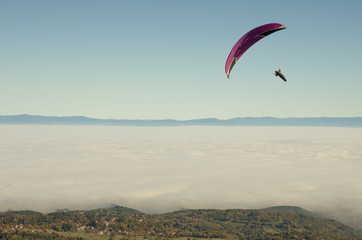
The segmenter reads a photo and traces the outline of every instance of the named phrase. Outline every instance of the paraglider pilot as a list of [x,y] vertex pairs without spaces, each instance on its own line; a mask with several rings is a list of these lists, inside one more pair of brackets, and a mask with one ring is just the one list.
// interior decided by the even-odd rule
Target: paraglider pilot
[[275,71],[275,76],[279,76],[282,80],[286,82],[287,81],[284,75],[282,74],[280,69]]

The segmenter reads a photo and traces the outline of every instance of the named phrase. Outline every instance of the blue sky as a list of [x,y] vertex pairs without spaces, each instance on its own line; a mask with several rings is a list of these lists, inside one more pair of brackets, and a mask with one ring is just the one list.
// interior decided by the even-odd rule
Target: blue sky
[[[0,46],[0,115],[27,114],[64,116],[81,115],[98,118],[137,119],[189,119],[214,117],[222,119],[251,116],[296,117],[317,117],[321,116],[340,117],[362,116],[362,79],[361,75],[362,57],[361,32],[362,24],[362,1],[357,0],[341,1],[220,1],[173,1],[119,0],[115,1],[71,0],[56,1],[38,0],[2,0],[0,4],[0,27],[1,31]],[[224,70],[226,58],[235,42],[245,33],[256,26],[271,22],[283,23],[288,29],[271,35],[257,43],[240,59],[227,79]],[[288,80],[286,84],[271,73],[280,67]]]

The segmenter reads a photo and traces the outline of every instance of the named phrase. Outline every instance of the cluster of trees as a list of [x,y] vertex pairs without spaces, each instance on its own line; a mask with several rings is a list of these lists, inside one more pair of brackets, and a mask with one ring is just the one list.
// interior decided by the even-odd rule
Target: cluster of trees
[[[124,207],[115,206],[111,208],[86,211],[59,211],[55,213],[45,214],[34,212],[12,212],[0,213],[0,239],[83,239],[85,234],[90,234],[107,237],[102,239],[129,239],[142,237],[146,239],[208,238],[229,239],[362,239],[362,233],[335,221],[294,212],[257,210],[186,210],[157,215],[144,213]],[[69,232],[78,233],[71,236],[64,234]]]

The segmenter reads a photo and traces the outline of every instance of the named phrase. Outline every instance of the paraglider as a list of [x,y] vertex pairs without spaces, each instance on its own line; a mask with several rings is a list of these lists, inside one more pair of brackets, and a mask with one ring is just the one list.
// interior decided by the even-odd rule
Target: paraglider
[[284,75],[282,74],[280,68],[279,71],[277,69],[274,74],[276,75],[274,76],[279,76],[282,80],[286,82],[287,81]]
[[229,78],[230,73],[235,64],[239,59],[250,47],[263,38],[273,33],[287,28],[283,25],[278,23],[270,23],[258,27],[248,32],[239,39],[232,49],[226,61],[225,67],[225,71],[228,78]]

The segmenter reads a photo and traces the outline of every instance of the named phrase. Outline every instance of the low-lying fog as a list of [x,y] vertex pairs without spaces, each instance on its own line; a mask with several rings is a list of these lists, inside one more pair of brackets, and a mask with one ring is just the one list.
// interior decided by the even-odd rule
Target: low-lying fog
[[347,217],[362,216],[362,128],[283,127],[120,127],[98,126],[32,126],[0,125],[0,211],[29,209],[44,212],[49,212],[64,208],[73,209],[86,209],[102,207],[112,203],[129,207],[148,213],[158,213],[188,208],[259,208],[280,205],[295,205],[311,211],[327,212],[330,216]]

